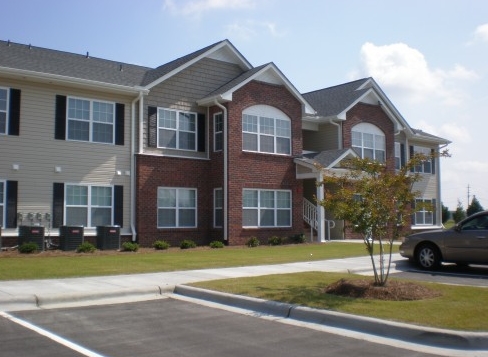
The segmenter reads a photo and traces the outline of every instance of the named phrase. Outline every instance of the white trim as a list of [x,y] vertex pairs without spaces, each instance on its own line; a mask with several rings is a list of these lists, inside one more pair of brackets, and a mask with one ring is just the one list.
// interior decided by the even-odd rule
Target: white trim
[[8,135],[9,131],[9,126],[10,100],[10,88],[6,87],[0,87],[0,90],[5,90],[6,92],[6,100],[5,119],[5,132],[0,132],[0,135]]

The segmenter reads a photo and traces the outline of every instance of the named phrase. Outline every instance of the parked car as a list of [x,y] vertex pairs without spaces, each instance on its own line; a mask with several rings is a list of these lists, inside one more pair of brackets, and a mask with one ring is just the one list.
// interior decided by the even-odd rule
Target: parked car
[[442,262],[449,262],[461,265],[476,264],[488,264],[488,211],[483,211],[474,214],[467,218],[461,221],[452,228],[425,232],[413,234],[406,237],[400,247],[400,254],[404,257],[408,258],[418,264],[422,269],[429,270],[433,270],[439,267]]

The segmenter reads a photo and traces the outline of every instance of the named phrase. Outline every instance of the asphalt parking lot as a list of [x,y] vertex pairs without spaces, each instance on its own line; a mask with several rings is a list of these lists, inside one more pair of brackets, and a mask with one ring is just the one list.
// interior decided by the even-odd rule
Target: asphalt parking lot
[[[157,356],[210,356],[214,357],[275,356],[283,357],[294,356],[433,356],[433,354],[399,348],[313,329],[240,313],[232,312],[171,298],[166,298],[152,301],[77,308],[27,311],[11,313],[14,317],[27,324],[25,328],[16,321],[0,318],[2,357],[27,356],[33,357],[50,356],[64,357],[79,356],[89,356],[93,357],[110,356],[125,357],[142,356],[146,357]],[[47,337],[28,329],[33,326],[46,332]],[[59,338],[54,342],[53,337]]]

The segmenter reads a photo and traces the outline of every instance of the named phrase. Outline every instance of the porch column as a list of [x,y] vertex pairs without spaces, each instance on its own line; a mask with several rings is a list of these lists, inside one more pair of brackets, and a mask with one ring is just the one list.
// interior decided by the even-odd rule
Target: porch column
[[[317,204],[317,240],[320,242],[324,242],[326,241],[325,232],[325,211],[323,206],[319,204]],[[324,198],[324,190],[322,185],[318,185],[316,194],[318,199],[323,200]],[[320,183],[321,182],[323,181],[323,176],[321,171],[320,170],[318,179]]]

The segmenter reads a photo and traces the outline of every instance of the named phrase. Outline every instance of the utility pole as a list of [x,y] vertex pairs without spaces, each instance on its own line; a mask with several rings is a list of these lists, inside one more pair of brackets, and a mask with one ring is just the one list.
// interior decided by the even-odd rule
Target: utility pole
[[467,199],[468,197],[467,207],[469,207],[470,203],[470,187],[468,183],[467,190]]

